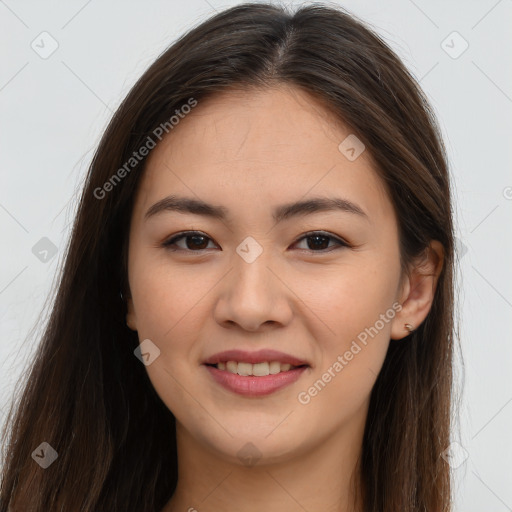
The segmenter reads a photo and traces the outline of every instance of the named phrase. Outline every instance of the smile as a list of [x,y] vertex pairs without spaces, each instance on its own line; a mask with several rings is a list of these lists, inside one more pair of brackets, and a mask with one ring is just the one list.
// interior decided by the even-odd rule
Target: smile
[[276,361],[253,364],[249,363],[232,361],[228,361],[215,364],[206,364],[204,365],[216,383],[235,393],[247,396],[264,396],[275,392],[297,381],[304,372],[309,366],[305,365],[297,366],[293,366],[288,363],[280,363]]

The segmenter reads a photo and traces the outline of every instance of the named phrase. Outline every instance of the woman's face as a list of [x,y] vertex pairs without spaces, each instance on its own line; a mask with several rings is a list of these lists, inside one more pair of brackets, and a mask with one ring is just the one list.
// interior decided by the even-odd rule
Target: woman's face
[[[407,334],[397,316],[402,298],[397,224],[393,207],[367,153],[349,131],[334,120],[312,97],[297,89],[283,87],[264,91],[222,94],[200,103],[151,151],[136,199],[130,228],[128,325],[137,331],[147,357],[147,372],[159,396],[176,417],[178,428],[187,438],[220,457],[242,464],[250,456],[276,461],[304,453],[332,436],[363,430],[370,393],[383,363],[391,336],[399,338]],[[287,356],[294,358],[296,369],[286,369]],[[207,366],[206,361],[221,363],[219,367]],[[245,353],[221,355],[234,349]],[[320,201],[333,201],[322,208]]]

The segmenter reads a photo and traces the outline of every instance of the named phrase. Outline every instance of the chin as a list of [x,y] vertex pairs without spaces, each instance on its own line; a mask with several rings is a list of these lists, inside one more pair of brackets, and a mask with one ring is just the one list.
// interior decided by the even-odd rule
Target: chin
[[244,465],[246,466],[279,463],[297,455],[299,451],[304,450],[306,440],[294,438],[289,431],[282,430],[278,433],[279,427],[273,433],[271,428],[257,428],[239,424],[235,425],[225,425],[226,429],[233,434],[233,438],[223,431],[224,436],[211,438],[212,431],[203,432],[202,441],[209,445],[210,450],[217,452],[219,457],[232,464]]

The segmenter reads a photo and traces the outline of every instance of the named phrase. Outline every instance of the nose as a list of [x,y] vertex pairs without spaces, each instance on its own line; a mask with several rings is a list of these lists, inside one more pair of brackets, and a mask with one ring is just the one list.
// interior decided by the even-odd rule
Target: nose
[[253,332],[264,331],[270,328],[282,327],[290,323],[293,315],[292,303],[293,295],[275,261],[265,251],[251,263],[235,254],[231,270],[219,284],[219,294],[214,313],[216,321],[224,327],[232,328],[237,326],[241,329]]

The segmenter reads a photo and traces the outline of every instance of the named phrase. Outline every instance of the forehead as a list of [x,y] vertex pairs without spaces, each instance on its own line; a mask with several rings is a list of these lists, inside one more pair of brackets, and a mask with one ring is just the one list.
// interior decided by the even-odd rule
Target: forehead
[[165,152],[167,156],[183,156],[183,152],[193,147],[197,149],[195,153],[186,155],[188,159],[205,156],[213,163],[220,161],[224,164],[224,158],[237,159],[254,159],[264,163],[266,157],[270,162],[281,163],[286,158],[296,160],[314,161],[326,156],[326,150],[338,152],[339,139],[351,133],[350,129],[326,107],[308,93],[298,88],[283,85],[275,88],[262,89],[248,88],[244,90],[234,89],[214,95],[200,102],[188,115],[184,116],[150,156],[148,163],[151,167],[151,160]]
[[371,215],[389,217],[392,207],[384,186],[368,151],[364,151],[353,161],[339,148],[341,142],[355,137],[349,128],[314,97],[298,88],[283,86],[264,90],[230,90],[213,96],[198,104],[190,113],[181,117],[179,121],[149,155],[140,187],[137,207],[145,208],[169,194],[195,195],[203,200],[236,204],[243,200],[245,205],[255,211],[264,205],[307,199],[308,195],[330,195],[337,192],[357,202]]

